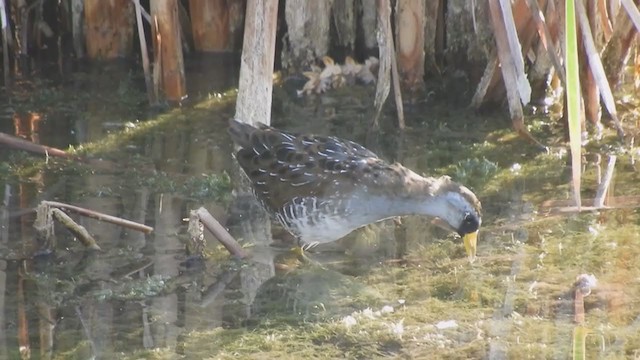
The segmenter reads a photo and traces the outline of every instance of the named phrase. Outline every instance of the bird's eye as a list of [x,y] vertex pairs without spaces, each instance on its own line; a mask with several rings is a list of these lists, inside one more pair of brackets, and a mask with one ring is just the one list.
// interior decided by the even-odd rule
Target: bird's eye
[[466,213],[462,223],[461,229],[461,232],[466,233],[472,232],[477,230],[479,226],[479,224],[478,220],[475,216],[470,213]]
[[469,225],[473,223],[474,222],[474,218],[472,217],[470,213],[467,212],[465,215],[464,222],[465,224]]

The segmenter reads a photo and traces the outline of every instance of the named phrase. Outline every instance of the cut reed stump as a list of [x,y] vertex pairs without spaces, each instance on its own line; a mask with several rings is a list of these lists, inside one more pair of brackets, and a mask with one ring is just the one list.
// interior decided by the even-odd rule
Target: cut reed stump
[[497,86],[501,83],[506,90],[508,106],[513,126],[517,133],[529,140],[541,148],[546,150],[545,146],[535,139],[528,131],[524,123],[523,104],[527,104],[530,100],[531,92],[531,87],[524,71],[523,55],[529,52],[536,34],[536,25],[525,0],[518,0],[512,5],[510,1],[500,0],[489,0],[490,15],[494,33],[497,51],[492,54],[472,101],[472,107],[479,108],[488,102],[497,101],[502,98],[503,90]]
[[321,0],[319,1],[297,0],[287,0],[285,6],[285,18],[288,30],[288,42],[285,43],[282,58],[282,66],[289,71],[300,73],[307,69],[319,59],[327,54],[330,43],[330,16],[332,1]]
[[444,38],[444,11],[442,11],[443,1],[425,1],[425,8],[424,31],[424,44],[426,71],[429,75],[434,74],[440,75],[441,71],[438,64],[442,64],[442,55],[444,52],[445,43]]
[[376,0],[361,0],[356,2],[357,9],[357,13],[361,13],[361,17],[360,21],[362,30],[364,45],[366,51],[373,52],[377,46],[377,19]]
[[[586,10],[582,2],[576,2],[576,15],[581,30],[578,34],[584,36],[578,36],[578,54],[580,83],[584,108],[585,119],[595,125],[600,125],[601,115],[600,92],[597,86],[595,76],[589,67],[593,57],[593,53],[589,53],[584,35],[589,35],[600,36],[595,32],[599,30],[597,26],[596,1],[589,1]],[[582,125],[582,131],[586,131],[584,122]],[[582,9],[583,21],[582,20],[580,8]],[[595,56],[599,57],[596,51]]]
[[229,50],[231,31],[229,24],[230,20],[230,3],[226,0],[190,0],[189,5],[191,17],[191,27],[195,49],[201,52],[224,51]]
[[391,26],[391,6],[389,0],[377,0],[376,4],[378,12],[378,43],[380,64],[379,62],[378,77],[374,105],[376,112],[371,124],[372,128],[377,129],[379,126],[379,118],[381,114],[383,106],[389,94],[391,85],[393,85],[398,121],[398,126],[401,130],[405,128],[404,113],[397,62],[396,59],[394,41]]
[[247,5],[243,49],[241,59],[240,75],[235,117],[240,120],[255,125],[258,121],[270,125],[274,65],[278,7],[278,0],[248,0]]
[[126,58],[131,57],[133,50],[134,10],[133,3],[129,0],[114,0],[110,1],[96,0],[84,0],[84,18],[85,24],[84,28],[85,42],[87,56],[91,59],[107,59]]
[[355,0],[334,0],[332,10],[332,17],[336,32],[336,39],[332,39],[335,44],[343,48],[347,53],[352,54],[355,48],[357,22],[356,19],[357,15],[355,12]]
[[[624,66],[629,53],[632,48],[631,43],[635,38],[637,31],[627,12],[621,10],[618,13],[613,24],[613,32],[609,41],[605,46],[601,57],[604,68],[609,84],[614,87],[618,84],[620,77],[624,70]],[[636,0],[633,2],[637,5],[640,1]]]
[[401,87],[405,94],[413,94],[413,96],[424,89],[425,41],[425,0],[398,0],[396,11],[396,49],[398,66],[401,84]]

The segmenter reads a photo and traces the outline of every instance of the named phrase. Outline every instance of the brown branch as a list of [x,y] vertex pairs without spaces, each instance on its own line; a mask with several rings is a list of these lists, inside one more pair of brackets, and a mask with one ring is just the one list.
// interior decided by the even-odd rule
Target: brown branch
[[101,250],[92,236],[84,227],[78,224],[70,217],[60,209],[55,208],[51,210],[53,217],[66,227],[69,231],[75,235],[85,247],[94,250]]
[[203,207],[200,207],[196,212],[199,219],[203,224],[222,244],[231,254],[239,258],[244,259],[249,255],[246,252],[241,246],[215,218]]
[[128,228],[134,230],[143,232],[148,234],[152,232],[153,228],[146,225],[135,222],[117,217],[105,214],[88,209],[64,203],[52,201],[43,201],[42,203],[55,208],[60,208],[75,212],[75,213],[92,218]]
[[240,270],[234,269],[236,270],[228,270],[221,276],[217,282],[209,286],[203,293],[201,297],[200,306],[204,308],[208,306],[215,301],[218,297],[235,278],[238,274]]
[[44,155],[49,156],[53,156],[65,158],[76,159],[80,159],[80,158],[68,153],[63,150],[42,145],[33,143],[29,141],[11,135],[0,133],[0,144],[4,144],[10,147],[30,152]]

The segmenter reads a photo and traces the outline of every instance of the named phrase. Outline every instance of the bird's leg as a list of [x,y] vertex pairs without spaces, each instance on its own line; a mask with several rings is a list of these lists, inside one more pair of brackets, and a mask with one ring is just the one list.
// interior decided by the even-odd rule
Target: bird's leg
[[297,256],[301,262],[302,262],[308,263],[312,261],[305,255],[305,252],[315,247],[319,244],[318,242],[308,243],[303,243],[301,239],[297,239],[297,246],[293,248],[292,247],[292,252],[297,255]]

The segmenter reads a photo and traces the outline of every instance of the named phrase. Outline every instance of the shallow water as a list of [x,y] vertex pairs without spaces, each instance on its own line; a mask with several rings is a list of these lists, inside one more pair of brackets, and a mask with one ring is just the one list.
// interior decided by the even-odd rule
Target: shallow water
[[[337,242],[321,246],[307,254],[312,262],[302,263],[286,250],[291,246],[279,226],[272,224],[242,186],[225,127],[233,112],[233,78],[203,69],[224,69],[229,60],[211,59],[190,63],[191,102],[183,107],[155,114],[145,108],[140,76],[126,72],[87,72],[71,83],[48,90],[52,85],[34,87],[38,96],[11,104],[13,111],[38,113],[40,122],[2,120],[1,131],[14,134],[16,128],[26,129],[25,137],[63,149],[71,143],[91,160],[86,163],[40,158],[5,149],[0,156],[3,203],[0,209],[0,358],[27,356],[49,358],[299,358],[304,356],[319,358],[566,358],[581,350],[590,358],[624,359],[639,356],[640,342],[640,215],[638,209],[638,150],[609,139],[587,146],[583,198],[593,199],[610,154],[618,155],[607,203],[615,209],[571,213],[569,174],[561,127],[553,114],[526,119],[534,135],[552,147],[548,155],[513,134],[503,113],[480,115],[461,108],[457,101],[427,102],[407,107],[409,130],[403,135],[393,130],[393,107],[386,108],[381,133],[366,133],[367,124],[372,115],[373,89],[361,87],[337,90],[318,98],[294,98],[296,83],[289,81],[275,91],[273,124],[285,129],[343,136],[366,145],[385,158],[430,175],[447,174],[473,188],[483,201],[484,217],[476,263],[467,262],[460,241],[423,218],[411,217],[368,226]],[[49,252],[33,228],[35,207],[44,199],[65,202],[150,225],[155,230],[149,235],[72,214],[95,238],[102,251],[90,252],[61,226],[56,227],[55,251]],[[188,211],[203,206],[228,228],[252,256],[247,260],[235,260],[207,233],[204,261],[186,252]]]

